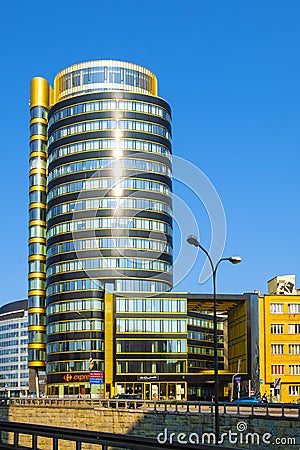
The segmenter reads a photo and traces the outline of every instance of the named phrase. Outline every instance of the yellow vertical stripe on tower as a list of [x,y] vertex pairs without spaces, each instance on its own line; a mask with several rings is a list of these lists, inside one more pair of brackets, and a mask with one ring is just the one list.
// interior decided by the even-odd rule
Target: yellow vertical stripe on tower
[[53,91],[48,81],[41,77],[36,77],[31,80],[30,93],[30,107],[39,106],[43,106],[49,108],[51,104],[51,101],[53,97]]

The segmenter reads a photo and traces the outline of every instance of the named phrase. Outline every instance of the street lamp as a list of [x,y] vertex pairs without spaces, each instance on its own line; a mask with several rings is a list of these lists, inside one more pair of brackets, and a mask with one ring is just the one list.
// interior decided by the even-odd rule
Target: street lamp
[[196,236],[191,235],[187,237],[187,242],[191,245],[198,247],[205,253],[210,263],[212,271],[213,281],[213,307],[214,341],[214,387],[215,419],[215,432],[216,444],[219,440],[219,395],[218,386],[219,382],[218,365],[218,350],[217,327],[217,310],[216,287],[216,273],[220,263],[223,261],[229,261],[233,264],[237,264],[242,261],[241,257],[237,256],[232,256],[228,258],[223,258],[219,259],[215,265],[214,264],[210,255],[206,249],[200,244]]

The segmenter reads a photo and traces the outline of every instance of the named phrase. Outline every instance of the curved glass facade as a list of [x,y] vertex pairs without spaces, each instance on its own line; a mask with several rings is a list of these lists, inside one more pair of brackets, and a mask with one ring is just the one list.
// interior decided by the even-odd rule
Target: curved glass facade
[[55,87],[56,101],[77,95],[85,93],[109,90],[125,90],[142,93],[156,95],[157,93],[157,83],[156,78],[152,72],[145,68],[135,64],[125,62],[110,60],[104,60],[100,61],[93,61],[77,64],[62,70],[57,76],[55,80]]
[[[119,61],[104,60],[77,64],[61,71],[55,79],[53,96],[49,95],[51,88],[45,79],[35,79],[37,87],[32,87],[30,159],[30,180],[29,303],[32,307],[29,323],[36,340],[39,335],[45,357],[45,331],[47,331],[47,368],[49,384],[55,380],[54,374],[61,372],[104,370],[105,313],[104,290],[155,292],[169,291],[172,287],[172,252],[171,111],[169,105],[157,95],[157,81],[152,71],[137,65]],[[37,360],[37,345],[31,355]],[[47,304],[47,324],[45,318]]]

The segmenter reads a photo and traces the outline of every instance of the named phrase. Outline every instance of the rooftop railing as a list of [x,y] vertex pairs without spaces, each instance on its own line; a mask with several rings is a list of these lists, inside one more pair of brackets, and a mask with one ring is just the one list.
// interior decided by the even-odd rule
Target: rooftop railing
[[[140,400],[132,399],[128,400],[120,399],[107,399],[87,398],[65,397],[61,398],[51,397],[43,398],[12,398],[8,400],[4,404],[20,406],[24,405],[29,406],[65,407],[84,408],[108,408],[140,410],[140,411],[169,412],[204,414],[214,414],[214,402],[184,401],[158,401]],[[300,404],[290,403],[246,403],[220,402],[219,409],[220,414],[229,415],[237,414],[238,415],[255,415],[273,417],[277,417],[300,418]]]

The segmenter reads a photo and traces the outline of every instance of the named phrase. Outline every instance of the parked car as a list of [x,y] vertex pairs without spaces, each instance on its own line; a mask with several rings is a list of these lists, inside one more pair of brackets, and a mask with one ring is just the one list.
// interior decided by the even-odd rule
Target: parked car
[[[141,400],[141,398],[139,395],[129,394],[118,394],[111,399],[106,402],[105,401],[102,403],[104,407],[112,407],[114,408],[119,407],[136,408],[143,406],[143,402],[139,402],[136,400]],[[129,400],[134,400],[132,401]]]
[[9,397],[1,396],[0,399],[0,405],[5,405],[9,404],[10,397],[9,399]]
[[233,400],[233,403],[261,403],[261,402],[257,397],[253,396],[244,396],[237,399]]

